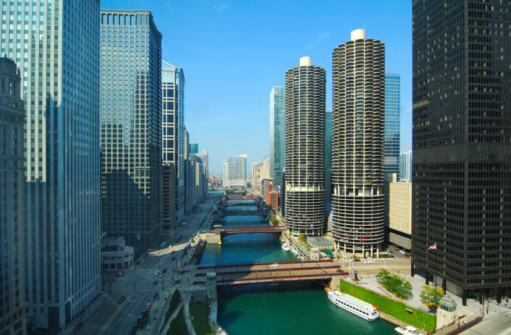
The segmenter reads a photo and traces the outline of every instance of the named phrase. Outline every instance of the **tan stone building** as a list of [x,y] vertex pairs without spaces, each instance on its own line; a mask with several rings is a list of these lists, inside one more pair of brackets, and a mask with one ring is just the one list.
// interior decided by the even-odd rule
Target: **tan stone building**
[[411,233],[412,203],[412,183],[405,181],[397,181],[397,174],[392,174],[392,181],[388,186],[388,218],[389,240],[392,243],[406,249],[411,249]]

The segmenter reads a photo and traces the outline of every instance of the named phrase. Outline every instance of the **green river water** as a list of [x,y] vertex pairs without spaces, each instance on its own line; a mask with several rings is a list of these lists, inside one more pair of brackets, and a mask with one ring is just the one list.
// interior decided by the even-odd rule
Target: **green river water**
[[[337,307],[329,301],[323,287],[317,283],[303,283],[283,283],[273,286],[268,284],[246,285],[219,289],[218,323],[231,335],[276,335],[335,334],[397,334],[394,330],[396,326],[381,319],[374,322],[369,322]],[[292,253],[283,251],[279,239],[272,234],[231,235],[224,238],[221,245],[209,244],[201,259],[201,264],[231,264],[264,261],[291,260],[296,258]],[[257,225],[269,224],[259,216],[225,217],[224,226]]]

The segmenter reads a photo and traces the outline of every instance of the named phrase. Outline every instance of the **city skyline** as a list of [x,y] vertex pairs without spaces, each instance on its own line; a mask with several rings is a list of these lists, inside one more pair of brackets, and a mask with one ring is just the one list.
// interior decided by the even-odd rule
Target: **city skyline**
[[[308,1],[284,1],[273,3],[244,2],[223,4],[191,0],[180,3],[171,3],[164,1],[137,1],[103,0],[101,8],[134,9],[144,9],[151,10],[164,39],[172,37],[172,43],[162,43],[162,58],[184,69],[186,73],[186,126],[191,136],[191,141],[208,150],[210,157],[210,173],[222,174],[222,163],[230,157],[242,152],[248,155],[248,167],[253,162],[262,162],[265,155],[269,153],[270,134],[269,125],[268,93],[275,86],[285,87],[284,71],[296,65],[296,59],[310,55],[315,64],[327,70],[326,94],[326,109],[332,110],[331,51],[345,40],[345,36],[355,29],[365,27],[368,34],[374,38],[386,41],[386,71],[401,74],[402,97],[401,120],[401,151],[411,150],[411,74],[412,64],[411,49],[411,3],[407,1],[397,1],[390,4],[384,1],[365,1],[354,3],[327,1],[312,6]],[[309,24],[302,28],[289,24],[291,19],[306,20]],[[169,14],[174,19],[168,20]]]

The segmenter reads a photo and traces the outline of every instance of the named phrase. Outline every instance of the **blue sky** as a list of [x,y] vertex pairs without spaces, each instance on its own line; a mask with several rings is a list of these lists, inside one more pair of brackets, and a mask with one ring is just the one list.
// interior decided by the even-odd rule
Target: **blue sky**
[[412,118],[412,20],[410,0],[317,0],[313,1],[289,0],[246,0],[226,1],[204,0],[101,0],[101,7],[105,9],[151,10],[157,26],[163,36],[163,60],[184,69],[186,82],[185,91],[185,125],[190,134],[190,142],[199,144],[199,151],[207,150],[209,154],[210,173],[222,173],[222,163],[230,156],[247,154],[249,170],[252,162],[262,161],[264,156],[269,153],[269,95],[273,86],[284,86],[286,70],[299,65],[299,57],[310,56],[313,64],[325,68],[327,72],[327,110],[332,107],[331,55],[334,48],[350,39],[351,30],[365,27],[367,38],[379,39],[386,44],[386,71],[401,74],[402,101],[401,128],[401,152],[411,150]]

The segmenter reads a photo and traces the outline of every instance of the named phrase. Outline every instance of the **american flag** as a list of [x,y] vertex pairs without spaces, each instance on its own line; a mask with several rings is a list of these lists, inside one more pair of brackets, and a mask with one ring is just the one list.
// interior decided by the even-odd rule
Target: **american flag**
[[435,243],[427,249],[429,250],[427,251],[432,250],[436,250],[437,248],[437,243]]

